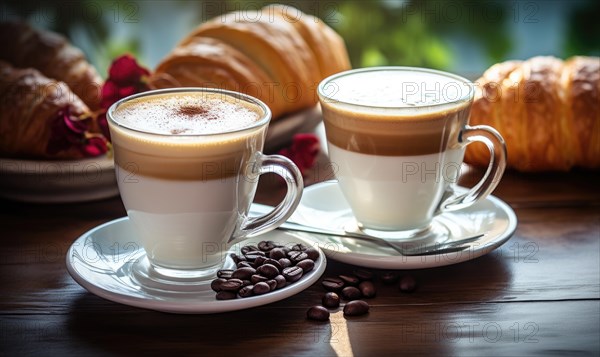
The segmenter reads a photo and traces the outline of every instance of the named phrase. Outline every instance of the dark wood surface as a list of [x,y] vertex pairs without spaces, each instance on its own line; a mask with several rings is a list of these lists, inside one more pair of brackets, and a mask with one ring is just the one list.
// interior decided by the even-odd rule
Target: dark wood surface
[[[79,286],[68,274],[65,265],[65,253],[76,237],[99,224],[126,215],[119,197],[100,201],[66,205],[35,205],[0,200],[0,355],[46,355],[169,354],[292,356],[376,356],[408,354],[498,356],[600,354],[600,173],[576,171],[569,173],[534,174],[507,173],[494,194],[515,208],[519,223],[516,233],[506,244],[486,256],[464,263],[445,267],[411,271],[420,286],[413,294],[400,293],[396,286],[384,286],[377,281],[378,296],[369,300],[371,311],[367,316],[345,319],[340,309],[333,312],[328,323],[316,323],[305,318],[307,308],[319,303],[324,291],[319,283],[288,299],[248,310],[212,315],[174,315],[125,306],[99,298]],[[271,203],[283,193],[276,179],[264,177],[256,201]],[[331,178],[331,168],[321,159],[318,166],[308,175],[307,184]],[[329,259],[326,276],[352,271],[353,267]],[[466,185],[478,178],[477,170],[468,173],[461,182]]]

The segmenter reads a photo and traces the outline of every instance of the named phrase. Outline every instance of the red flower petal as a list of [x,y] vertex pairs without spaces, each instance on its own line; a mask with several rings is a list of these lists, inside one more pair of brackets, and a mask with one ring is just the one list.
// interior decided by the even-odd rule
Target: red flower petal
[[115,102],[120,99],[119,96],[119,87],[112,80],[108,79],[103,85],[101,93],[102,98],[101,99],[101,108],[107,109]]
[[107,152],[108,149],[106,140],[102,137],[98,136],[96,137],[91,137],[87,139],[86,143],[83,147],[82,153],[86,156],[91,157],[98,156]]
[[137,93],[138,92],[136,87],[134,86],[129,86],[125,87],[119,88],[119,92],[118,90],[119,95],[119,99],[124,98]]
[[77,145],[81,144],[84,138],[84,130],[81,129],[85,126],[87,129],[87,124],[75,117],[72,117],[70,113],[70,108],[68,106],[58,112],[57,116],[50,119],[51,134],[46,149],[48,154],[53,155]]
[[100,129],[105,138],[109,141],[111,140],[110,135],[107,118],[106,116],[106,112],[102,112],[97,118],[97,122]]
[[72,118],[68,115],[64,115],[63,120],[67,128],[73,133],[77,134],[81,134],[88,130],[88,120],[81,120],[77,118]]
[[109,78],[118,84],[126,86],[140,81],[142,76],[146,76],[149,75],[149,71],[143,67],[139,66],[136,60],[133,56],[126,54],[114,60],[109,69]]
[[294,135],[291,146],[280,150],[279,154],[287,157],[295,163],[303,174],[308,170],[314,166],[318,154],[320,150],[320,146],[318,138],[315,134],[303,133]]

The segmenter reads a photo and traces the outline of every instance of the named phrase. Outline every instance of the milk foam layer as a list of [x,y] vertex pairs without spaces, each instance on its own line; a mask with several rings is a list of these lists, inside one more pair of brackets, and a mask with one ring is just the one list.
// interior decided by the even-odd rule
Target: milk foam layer
[[[268,122],[260,106],[221,93],[188,92],[155,95],[148,97],[141,97],[121,104],[110,116],[117,124],[111,123],[110,128],[116,164],[136,175],[143,175],[175,180],[211,180],[234,176],[243,173],[254,152],[262,150]],[[182,124],[189,124],[185,129]]]
[[212,134],[242,129],[251,126],[260,119],[259,113],[251,109],[241,100],[215,93],[191,93],[157,95],[150,97],[137,98],[120,105],[115,112],[114,116],[120,124],[129,128],[157,134],[182,134],[186,135],[205,134]]
[[436,72],[402,69],[381,69],[377,70],[356,71],[333,78],[320,87],[320,97],[328,142],[342,149],[366,154],[390,156],[421,155],[436,153],[457,145],[458,134],[462,127],[467,123],[472,96],[470,83],[457,77]]
[[393,108],[404,107],[409,108],[452,103],[468,99],[472,90],[472,86],[468,82],[452,77],[432,72],[385,70],[357,72],[335,78],[327,83],[323,88],[323,95],[335,101],[374,107]]

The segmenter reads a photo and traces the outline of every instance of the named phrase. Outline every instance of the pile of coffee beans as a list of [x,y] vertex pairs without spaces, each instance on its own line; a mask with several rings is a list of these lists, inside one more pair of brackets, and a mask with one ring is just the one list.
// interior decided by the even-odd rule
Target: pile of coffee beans
[[[369,304],[361,299],[366,299],[375,297],[377,293],[375,286],[373,282],[376,278],[376,274],[371,271],[361,269],[352,271],[352,273],[326,277],[321,282],[322,287],[328,291],[323,297],[321,302],[322,306],[317,305],[310,308],[307,312],[307,318],[312,320],[325,321],[329,319],[330,315],[329,309],[337,309],[340,305],[341,299],[346,301],[343,310],[344,316],[360,316],[368,313],[370,308]],[[384,285],[390,285],[398,283],[398,288],[401,292],[408,293],[415,291],[417,284],[415,279],[410,275],[402,275],[394,271],[382,272],[379,277]]]
[[226,300],[261,295],[280,289],[299,280],[307,273],[313,269],[319,257],[319,253],[317,249],[299,243],[291,246],[278,245],[271,241],[261,241],[256,245],[246,245],[241,248],[241,254],[232,253],[230,256],[236,265],[236,269],[222,269],[217,272],[217,278],[211,282],[211,287],[216,293],[216,300]]

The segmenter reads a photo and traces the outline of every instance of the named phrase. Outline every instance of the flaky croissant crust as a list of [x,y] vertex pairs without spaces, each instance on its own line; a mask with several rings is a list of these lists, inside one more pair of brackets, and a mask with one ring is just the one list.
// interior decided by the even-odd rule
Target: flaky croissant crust
[[59,112],[67,110],[75,117],[82,116],[89,113],[89,109],[69,88],[65,83],[48,78],[35,69],[30,68],[22,69],[13,67],[6,62],[0,61],[0,157],[27,158],[74,159],[83,157],[82,152],[75,147],[55,153],[48,152],[48,144],[52,135],[52,122],[56,119]]
[[271,5],[259,11],[232,12],[204,23],[193,31],[159,64],[150,80],[153,89],[181,86],[207,86],[240,91],[257,97],[269,105],[275,119],[285,114],[314,106],[317,102],[316,88],[320,80],[331,74],[351,68],[343,40],[320,20],[297,11],[298,18],[290,19],[285,7],[278,5]]
[[[525,61],[509,61],[497,64],[488,69],[477,82],[477,89],[470,120],[471,125],[485,124],[495,127],[505,139],[508,153],[508,166],[521,171],[567,171],[574,167],[580,167],[594,169],[600,168],[600,59],[596,57],[585,57],[579,56],[563,61],[553,57],[535,57]],[[466,150],[465,161],[476,165],[485,166],[488,162],[487,148],[473,144]]]
[[100,101],[100,91],[102,80],[92,65],[86,59],[81,50],[71,45],[64,37],[49,31],[40,31],[23,22],[6,22],[0,24],[0,59],[4,60],[19,68],[34,68],[46,76],[66,83],[74,93],[78,96],[93,110],[98,109]]

